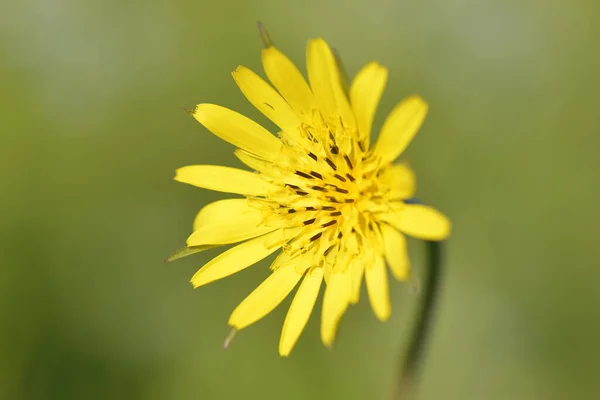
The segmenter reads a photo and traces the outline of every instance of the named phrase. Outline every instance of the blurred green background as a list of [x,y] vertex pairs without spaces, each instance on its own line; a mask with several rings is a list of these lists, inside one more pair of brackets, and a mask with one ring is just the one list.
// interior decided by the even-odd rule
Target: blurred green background
[[[419,399],[600,399],[600,290],[599,249],[600,227],[599,88],[600,53],[599,2],[550,0],[317,1],[289,2],[174,0],[143,1],[7,0],[0,6],[0,217],[0,399],[384,399],[393,379],[399,353],[404,350],[417,298],[412,286],[393,282],[393,317],[386,325],[377,322],[364,298],[346,314],[332,352],[320,344],[317,310],[289,360],[278,357],[277,344],[288,300],[271,315],[239,334],[228,351],[222,349],[229,313],[269,272],[265,262],[230,278],[193,291],[189,281],[193,273],[217,252],[208,252],[166,265],[161,261],[184,244],[198,208],[224,196],[173,182],[175,168],[193,163],[238,165],[231,146],[210,134],[182,110],[204,101],[225,105],[266,123],[238,91],[229,73],[240,63],[260,72],[260,43],[255,23],[262,19],[278,47],[303,67],[306,40],[322,35],[340,52],[351,75],[373,58],[390,68],[390,78],[376,123],[404,96],[418,92],[431,103],[429,118],[407,154],[419,177],[419,197],[447,213],[455,225],[447,250],[446,280],[424,371]],[[421,243],[412,243],[411,256],[418,269],[424,249]]]

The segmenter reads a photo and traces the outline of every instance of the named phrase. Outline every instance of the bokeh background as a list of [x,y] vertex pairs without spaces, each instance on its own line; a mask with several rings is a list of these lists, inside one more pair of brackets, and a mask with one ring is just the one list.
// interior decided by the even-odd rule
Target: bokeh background
[[[409,332],[418,296],[412,284],[393,283],[393,314],[388,324],[377,323],[365,299],[346,313],[333,351],[320,345],[317,310],[290,359],[279,358],[276,346],[288,301],[265,319],[237,335],[229,351],[222,350],[230,311],[269,273],[265,262],[223,281],[193,291],[188,278],[216,252],[207,252],[166,265],[162,261],[184,243],[198,208],[224,196],[173,182],[175,168],[193,163],[238,165],[231,146],[215,137],[183,111],[201,102],[220,103],[267,123],[239,93],[229,73],[240,63],[262,72],[256,21],[262,19],[279,47],[303,67],[306,40],[322,35],[339,50],[351,75],[373,58],[391,69],[376,125],[400,98],[417,92],[431,104],[428,120],[407,153],[419,177],[419,197],[447,213],[454,222],[454,235],[447,245],[446,279],[425,366],[419,399],[600,399],[600,298],[599,137],[600,3],[594,0],[307,1],[103,0],[4,0],[0,10],[0,399],[386,399]],[[410,253],[419,274],[424,246],[414,242]]]

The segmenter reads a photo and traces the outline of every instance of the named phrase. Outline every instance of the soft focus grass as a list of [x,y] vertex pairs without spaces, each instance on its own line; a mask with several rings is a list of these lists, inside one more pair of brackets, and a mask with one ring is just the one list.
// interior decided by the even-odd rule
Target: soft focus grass
[[[600,12],[600,3],[592,1],[378,1],[284,2],[130,1],[79,2],[74,0],[21,2],[9,0],[0,15],[0,183],[0,399],[384,399],[394,374],[399,350],[403,349],[416,296],[409,285],[393,284],[394,315],[388,324],[377,323],[364,299],[345,316],[335,348],[330,352],[319,343],[317,312],[289,360],[277,356],[277,342],[286,306],[237,336],[228,352],[221,349],[229,313],[268,273],[266,262],[231,278],[194,291],[188,279],[216,251],[166,265],[161,260],[183,245],[196,210],[219,195],[173,182],[175,168],[194,163],[237,164],[230,146],[210,134],[182,110],[201,102],[215,102],[265,121],[240,94],[229,74],[240,63],[260,71],[260,43],[254,23],[263,20],[277,45],[303,66],[306,39],[322,35],[339,50],[350,73],[374,58],[390,68],[390,78],[377,121],[403,96],[418,92],[431,103],[429,118],[407,154],[419,177],[419,196],[447,213],[454,221],[454,235],[447,248],[447,278],[422,383],[421,399],[588,399],[600,396],[599,367],[600,302],[597,240],[600,236],[598,80],[600,30],[592,18]],[[418,266],[423,246],[413,242],[413,260]]]

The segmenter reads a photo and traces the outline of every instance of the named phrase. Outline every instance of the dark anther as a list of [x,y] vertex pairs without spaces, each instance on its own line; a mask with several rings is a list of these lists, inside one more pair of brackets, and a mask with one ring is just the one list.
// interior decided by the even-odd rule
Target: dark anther
[[317,161],[318,158],[317,157],[314,153],[310,152],[307,154],[315,161]]
[[361,151],[363,152],[365,151],[364,144],[362,141],[358,141],[358,145]]
[[316,218],[313,218],[311,219],[306,220],[302,223],[305,225],[309,225],[315,222]]
[[340,211],[336,211],[329,214],[331,216],[338,216],[342,215],[342,212]]
[[310,241],[313,242],[320,238],[322,236],[322,232],[320,232],[310,238]]
[[286,184],[287,187],[297,190],[301,188],[300,187],[295,185],[290,184]]
[[333,245],[331,245],[331,246],[327,248],[323,254],[324,258],[325,257],[333,250],[335,246]]
[[335,155],[337,155],[339,152],[339,148],[336,146],[332,146],[331,149],[331,153]]
[[339,203],[341,202],[334,197],[330,196],[326,198],[328,199],[327,200],[333,203]]
[[345,201],[343,202],[348,203],[352,203],[356,200],[352,199],[345,199]]
[[317,179],[322,179],[322,175],[319,173],[315,171],[311,171],[310,174],[311,175],[314,177],[319,178]]
[[305,210],[308,211],[316,211],[316,208],[312,207],[313,206],[311,206],[305,207]]
[[313,179],[313,177],[312,176],[301,171],[295,171],[295,174],[304,178],[309,179]]
[[274,108],[271,104],[264,102],[263,103],[264,105],[272,109],[273,111],[274,109]]
[[341,239],[343,237],[343,233],[340,231],[338,235],[338,239]]
[[311,189],[324,192],[328,190],[327,189],[323,187],[315,185],[311,187],[313,188]]
[[346,176],[350,181],[354,182],[355,180],[355,179],[351,174],[347,173]]
[[353,169],[353,166],[348,156],[349,155],[344,155],[344,158],[347,164],[350,169]]
[[337,168],[333,161],[328,158],[325,159],[328,165],[335,171],[337,170]]
[[348,190],[337,187],[335,188],[336,192],[347,194],[350,192]]
[[327,227],[335,224],[336,222],[336,220],[332,220],[326,223],[321,225],[323,227]]
[[336,209],[335,207],[329,206],[326,206],[322,207],[322,210],[329,211],[335,211]]
[[338,174],[335,174],[334,177],[343,182],[346,182],[346,179],[342,176]]
[[296,190],[296,192],[295,193],[301,196],[304,196],[308,194],[308,192],[305,192],[300,190]]
[[296,210],[294,209],[288,209],[287,213],[288,212],[290,214],[292,214],[296,212]]

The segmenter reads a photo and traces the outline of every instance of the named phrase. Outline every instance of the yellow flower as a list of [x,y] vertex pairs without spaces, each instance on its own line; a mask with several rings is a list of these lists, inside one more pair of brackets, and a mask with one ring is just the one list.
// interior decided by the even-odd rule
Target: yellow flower
[[375,112],[387,79],[387,69],[373,61],[359,71],[346,94],[334,55],[323,38],[309,41],[307,48],[308,83],[290,60],[272,45],[262,51],[262,65],[272,86],[246,67],[240,66],[233,73],[234,80],[250,102],[278,126],[278,137],[251,120],[231,110],[212,104],[199,104],[192,115],[214,134],[237,147],[234,154],[255,172],[220,166],[204,165],[189,166],[178,169],[175,180],[203,188],[246,196],[212,203],[201,209],[194,222],[194,231],[187,241],[188,251],[241,242],[208,262],[191,279],[195,288],[241,271],[281,249],[271,268],[273,273],[233,311],[228,323],[236,330],[243,329],[268,314],[301,282],[285,318],[278,352],[286,357],[297,341],[315,305],[322,283],[326,284],[322,308],[321,339],[329,347],[333,342],[338,324],[348,305],[358,302],[363,273],[374,314],[382,321],[388,320],[391,312],[386,263],[397,280],[405,280],[409,274],[405,234],[421,239],[442,240],[450,234],[450,223],[441,213],[427,206],[407,202],[415,193],[415,179],[412,171],[406,164],[392,164],[408,145],[422,124],[428,105],[418,96],[409,97],[398,104],[387,118],[374,146],[370,144],[371,128]]

